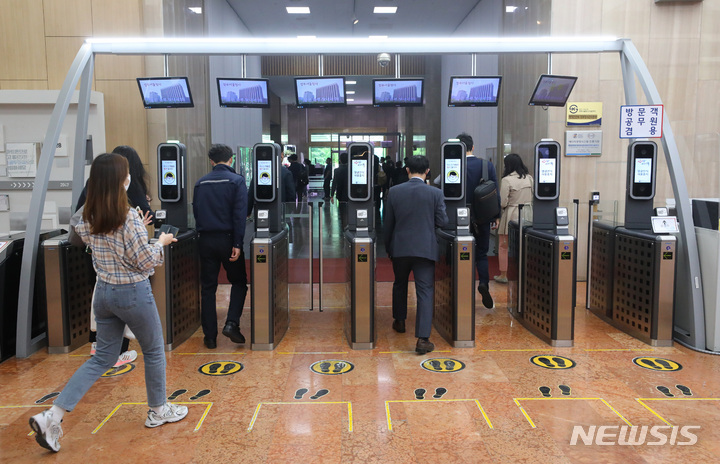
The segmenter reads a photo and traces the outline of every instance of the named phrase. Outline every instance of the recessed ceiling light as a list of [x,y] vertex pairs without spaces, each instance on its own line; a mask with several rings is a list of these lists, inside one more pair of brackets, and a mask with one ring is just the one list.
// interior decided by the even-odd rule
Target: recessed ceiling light
[[316,36],[314,35],[298,35],[297,38],[300,39],[316,39]]
[[356,101],[355,100],[351,98],[349,98],[345,101],[352,102]]
[[380,14],[395,14],[397,10],[397,7],[387,7],[375,6],[373,12],[373,13]]
[[200,7],[189,7],[188,9],[192,12],[196,14],[202,14],[202,8]]
[[506,6],[506,13],[512,13],[516,11],[518,7],[516,6]]
[[386,39],[389,37],[386,35],[371,35],[370,34],[369,39]]
[[346,94],[351,95],[353,95],[357,92],[353,91],[346,91]]
[[290,6],[286,7],[287,13],[292,14],[310,14],[310,8],[308,7],[288,7]]
[[349,80],[344,83],[347,85],[353,85],[357,84],[357,81],[351,80]]

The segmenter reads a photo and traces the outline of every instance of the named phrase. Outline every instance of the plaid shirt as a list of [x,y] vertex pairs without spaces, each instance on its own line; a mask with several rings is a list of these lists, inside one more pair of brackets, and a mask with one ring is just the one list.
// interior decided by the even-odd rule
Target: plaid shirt
[[162,264],[164,259],[163,248],[160,244],[149,244],[147,230],[139,214],[134,208],[130,208],[124,224],[110,234],[96,235],[90,234],[90,225],[81,219],[75,228],[76,232],[92,250],[92,260],[99,279],[104,282],[111,284],[127,284],[143,281],[154,273],[154,267]]

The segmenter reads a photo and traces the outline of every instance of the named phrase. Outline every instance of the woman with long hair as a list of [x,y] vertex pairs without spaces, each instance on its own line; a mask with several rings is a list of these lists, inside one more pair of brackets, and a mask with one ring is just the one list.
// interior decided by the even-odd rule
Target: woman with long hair
[[498,228],[498,256],[500,275],[494,276],[494,280],[500,283],[507,283],[508,253],[508,222],[519,220],[518,205],[531,203],[533,196],[533,180],[519,155],[511,152],[504,159],[504,170],[500,190],[502,214]]
[[[149,177],[137,152],[134,148],[126,145],[121,145],[114,148],[112,152],[121,155],[128,161],[131,182],[127,190],[127,195],[129,202],[132,207],[139,208],[142,212],[145,225],[152,224],[153,213],[148,202],[152,200],[149,195]],[[129,349],[130,339],[135,337],[130,333],[126,332],[115,367],[132,362],[137,358],[137,351]],[[91,313],[91,328],[89,334],[89,341],[92,343],[90,353],[92,357],[96,351],[96,329],[94,317],[94,312]],[[82,207],[85,203],[87,196],[87,184],[82,191],[77,204],[76,210]]]
[[97,352],[75,372],[51,408],[30,418],[30,423],[39,445],[56,452],[60,449],[59,439],[62,435],[61,422],[65,413],[71,411],[99,377],[115,364],[122,340],[125,325],[129,326],[139,341],[144,356],[146,392],[149,409],[145,423],[146,427],[154,427],[183,419],[188,413],[187,407],[166,403],[166,365],[162,327],[148,278],[163,261],[163,247],[177,240],[170,234],[160,234],[157,243],[149,244],[147,230],[139,213],[129,205],[126,192],[131,182],[128,161],[120,155],[106,153],[98,156],[93,162],[87,187],[87,198],[81,218],[74,230],[92,252],[92,259],[98,278],[94,292],[94,304],[97,323]]

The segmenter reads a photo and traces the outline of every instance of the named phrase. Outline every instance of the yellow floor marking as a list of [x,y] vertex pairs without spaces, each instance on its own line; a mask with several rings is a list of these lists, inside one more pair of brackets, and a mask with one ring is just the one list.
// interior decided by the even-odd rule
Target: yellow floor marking
[[414,400],[386,400],[385,405],[388,429],[390,431],[392,431],[392,424],[390,412],[390,403],[420,403],[418,402],[426,403],[449,402],[463,402],[470,401],[475,403],[485,419],[487,424],[490,429],[494,428],[478,399],[424,399],[420,400],[416,399]]
[[342,351],[334,352],[330,351],[326,352],[319,351],[315,352],[282,352],[278,351],[277,354],[289,355],[302,354],[345,354],[349,353],[346,351]]
[[[413,350],[409,351],[403,351],[405,350],[401,351],[380,351],[379,354],[390,354],[409,353],[417,353]],[[435,350],[430,353],[448,353],[452,352],[452,350]]]
[[540,347],[537,349],[483,349],[479,351],[494,352],[518,352],[541,351]]
[[[147,405],[147,402],[125,402],[117,405],[113,410],[96,428],[91,434],[96,434],[105,423],[119,410],[121,406],[126,405]],[[200,420],[196,425],[194,432],[197,432],[200,428],[213,404],[212,402],[175,402],[172,404],[184,404],[188,405],[193,404],[202,404],[207,405],[203,414]]]
[[672,427],[672,424],[661,416],[655,411],[642,401],[696,401],[700,400],[711,401],[719,401],[720,398],[636,398],[636,402],[637,401],[653,414],[668,425]]
[[512,398],[530,424],[532,428],[536,428],[536,426],[522,406],[521,407],[520,401],[531,401],[529,400],[538,401],[542,401],[583,400],[598,400],[602,402],[607,406],[628,425],[632,427],[632,424],[621,414],[605,400],[602,398],[544,398],[531,397],[527,398]]
[[185,353],[174,353],[174,352],[170,354],[177,355],[241,355],[248,354],[245,352],[207,352]]
[[348,421],[349,419],[348,430],[349,432],[353,432],[353,424],[352,409],[351,402],[347,401],[321,402],[311,401],[296,401],[294,402],[260,402],[257,407],[249,425],[248,430],[249,432],[253,429],[255,422],[259,414],[262,405],[294,405],[301,404],[305,405],[312,404],[348,404]]
[[638,348],[636,349],[584,349],[584,351],[595,352],[608,352],[617,351],[621,352],[626,351],[636,351],[640,352],[649,351],[655,351],[655,348]]
[[[14,408],[24,408],[39,407],[43,407],[47,408],[51,405],[45,404],[34,404],[32,405],[16,405],[4,406],[0,406],[0,409],[5,409],[5,408],[9,409]],[[27,436],[32,436],[34,433],[34,431],[30,431]]]

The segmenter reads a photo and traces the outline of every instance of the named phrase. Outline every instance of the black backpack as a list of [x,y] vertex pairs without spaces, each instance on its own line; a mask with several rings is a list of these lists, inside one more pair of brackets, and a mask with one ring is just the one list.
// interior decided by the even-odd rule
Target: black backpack
[[481,160],[483,164],[482,177],[478,185],[473,192],[471,204],[471,210],[473,221],[479,224],[483,224],[488,223],[497,218],[500,214],[500,209],[497,198],[497,184],[489,179],[488,170],[488,165],[489,161],[485,160]]

